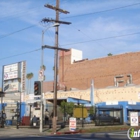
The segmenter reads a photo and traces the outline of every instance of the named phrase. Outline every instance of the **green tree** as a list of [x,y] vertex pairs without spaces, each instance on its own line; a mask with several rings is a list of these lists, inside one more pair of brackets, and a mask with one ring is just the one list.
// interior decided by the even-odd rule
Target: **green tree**
[[114,54],[110,53],[109,52],[108,56],[112,56]]
[[73,115],[74,103],[70,102],[68,102],[62,101],[60,105],[60,110],[62,113],[69,114],[71,117]]
[[89,109],[89,114],[95,114],[95,106],[91,106]]
[[26,76],[27,80],[28,78],[27,87],[27,94],[29,94],[31,90],[31,80],[33,77],[33,73],[28,73]]
[[33,73],[30,73],[30,88],[29,95],[31,92],[31,81],[34,75]]
[[27,91],[26,91],[28,95],[29,91],[29,84],[30,74],[29,73],[26,75],[27,81],[28,79],[27,84]]

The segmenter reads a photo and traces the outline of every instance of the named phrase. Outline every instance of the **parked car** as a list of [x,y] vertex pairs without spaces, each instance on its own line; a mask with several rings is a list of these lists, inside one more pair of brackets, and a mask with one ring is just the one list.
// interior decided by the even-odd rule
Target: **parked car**
[[100,125],[102,123],[109,123],[114,124],[114,122],[120,122],[120,118],[111,116],[107,114],[100,114],[96,116],[95,119],[95,125]]

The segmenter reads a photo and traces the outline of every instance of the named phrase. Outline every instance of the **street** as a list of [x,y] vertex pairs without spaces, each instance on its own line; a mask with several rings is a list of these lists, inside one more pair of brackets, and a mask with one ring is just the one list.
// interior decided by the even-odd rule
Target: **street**
[[39,129],[17,129],[0,129],[0,140],[25,140],[23,139],[30,140],[54,140],[58,139],[69,140],[100,140],[128,140],[127,136],[126,131],[122,131],[109,133],[91,133],[76,134],[60,135],[52,135],[47,132],[40,133],[38,130]]

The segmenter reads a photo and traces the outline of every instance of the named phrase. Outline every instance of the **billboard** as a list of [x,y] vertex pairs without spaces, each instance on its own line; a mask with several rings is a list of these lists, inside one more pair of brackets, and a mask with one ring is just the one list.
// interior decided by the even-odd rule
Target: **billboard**
[[18,78],[18,71],[13,71],[11,72],[5,72],[4,75],[4,80],[8,80]]
[[18,82],[15,82],[11,83],[5,83],[4,86],[4,92],[8,92],[19,91],[19,83]]
[[18,63],[13,64],[4,66],[3,70],[4,72],[4,80],[8,80],[18,78]]
[[4,73],[15,71],[18,71],[18,63],[13,64],[4,66]]
[[5,92],[16,92],[14,93],[20,92],[24,92],[26,87],[25,88],[26,83],[25,85],[26,79],[26,61],[20,61],[22,62],[18,62],[13,64],[3,66],[3,84],[2,82],[3,86],[2,84],[3,90]]

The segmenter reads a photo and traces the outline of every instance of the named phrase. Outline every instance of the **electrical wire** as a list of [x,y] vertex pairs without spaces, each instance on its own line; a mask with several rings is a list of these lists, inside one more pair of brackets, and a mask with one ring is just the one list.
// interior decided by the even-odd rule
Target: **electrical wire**
[[[67,46],[71,45],[84,43],[89,42],[96,41],[109,39],[114,38],[118,38],[132,35],[139,34],[140,34],[140,32],[135,32],[137,33],[134,33],[122,35],[109,37],[97,39],[85,41],[74,43],[61,45],[61,48],[63,46]],[[40,50],[41,49],[37,49],[37,50],[35,50],[23,53],[14,55],[8,57],[2,58],[0,60],[6,59],[9,58],[16,56],[17,56],[29,53],[34,52],[38,50]],[[60,46],[60,45],[59,44],[59,46]]]
[[[99,11],[97,12],[84,14],[75,16],[67,17],[65,18],[77,17],[78,16],[82,16],[90,14],[94,14],[103,12],[115,10],[128,7],[133,6],[140,4],[140,3],[137,3],[129,5],[116,8],[112,9],[105,10],[103,11]],[[12,35],[18,32],[25,30],[34,26],[36,25],[32,25],[32,26],[27,27],[17,31],[11,33],[3,36],[1,37],[0,38],[0,39],[6,37],[10,35]]]
[[[117,38],[127,36],[138,34],[140,34],[140,32],[135,32],[137,33],[125,34],[126,35],[113,36],[104,38],[94,39],[86,41],[77,42],[68,44],[60,45],[62,46],[66,46],[70,45],[79,44],[83,43],[96,41],[109,39],[113,38]],[[99,11],[97,12],[84,14],[75,16],[67,17],[68,18],[80,16],[82,16],[86,15],[99,13],[104,12],[115,10],[124,8],[137,5],[140,4],[140,3],[137,3],[129,5],[116,8],[112,9],[105,10],[103,11]],[[29,26],[27,27],[14,32],[12,32],[12,33],[1,36],[0,37],[1,40],[3,38],[9,36],[22,31],[36,26],[39,24],[34,24],[36,25]],[[15,55],[14,55],[0,59],[1,60],[16,56],[21,55],[28,53],[30,53],[35,51],[37,50],[32,50],[34,51],[31,51]]]
[[109,37],[96,39],[84,41],[78,42],[68,44],[60,45],[63,46],[67,46],[71,45],[84,43],[89,42],[97,41],[101,40],[105,40],[114,38],[118,38],[128,36],[139,34],[140,34],[140,32],[134,32],[136,33],[124,34],[125,35],[112,36]]
[[[85,36],[91,39],[94,39],[92,38],[81,30],[79,29],[78,29],[72,25],[72,27]],[[97,44],[103,47],[99,42],[97,43],[96,41]]]
[[11,32],[11,33],[0,36],[0,40],[1,39],[14,34],[20,32],[24,30],[26,30],[33,27],[37,26],[39,24],[34,24],[36,25],[32,25],[22,29],[18,30],[14,32]]
[[25,54],[32,53],[38,51],[42,50],[41,49],[40,47],[39,49],[37,49],[30,51],[18,54],[13,55],[6,57],[0,59],[1,60],[7,59],[10,58],[17,56],[24,55]]
[[139,5],[140,3],[136,3],[134,4],[128,5],[120,7],[109,9],[95,12],[83,14],[75,15],[76,16],[65,17],[61,19],[64,19],[69,18],[73,18],[81,16],[85,16],[88,15],[101,13],[106,12],[117,10],[130,7],[133,6]]

